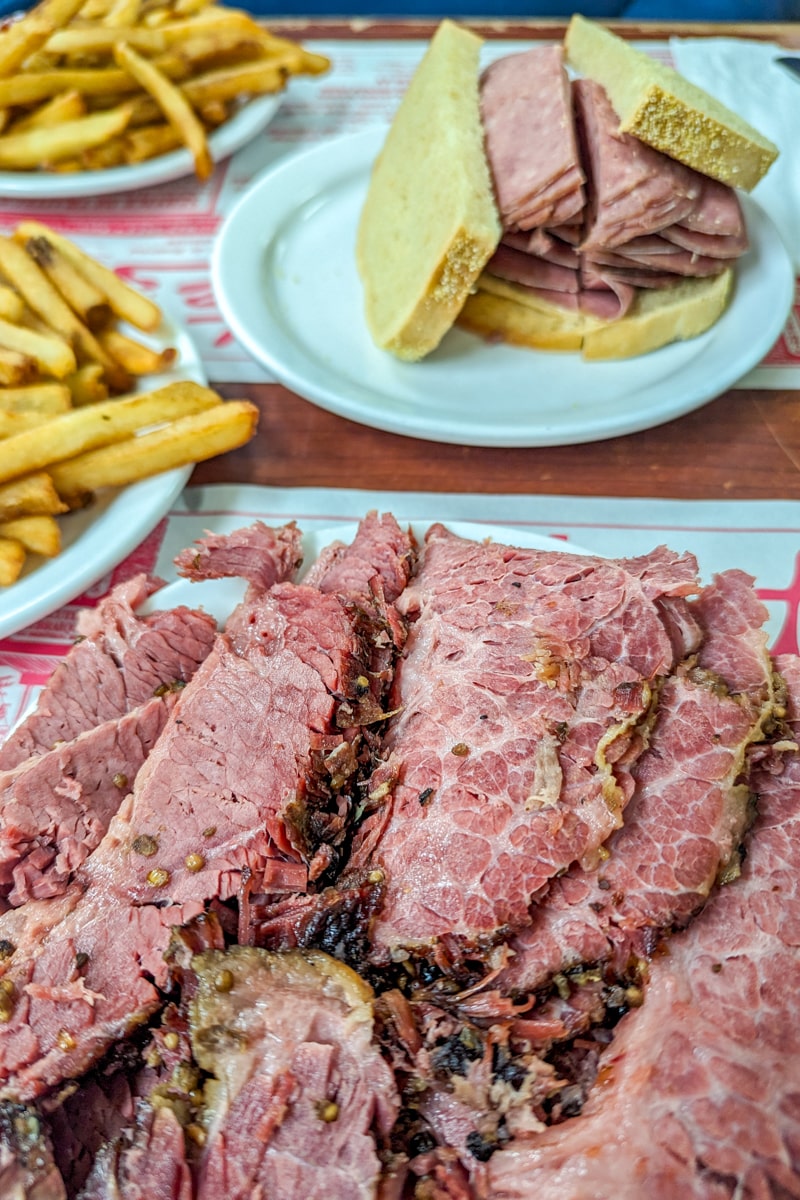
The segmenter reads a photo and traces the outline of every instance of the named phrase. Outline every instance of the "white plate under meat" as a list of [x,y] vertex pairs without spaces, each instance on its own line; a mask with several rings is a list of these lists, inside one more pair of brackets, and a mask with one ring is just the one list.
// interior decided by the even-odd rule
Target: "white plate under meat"
[[541,446],[587,442],[643,430],[682,415],[718,396],[759,363],[779,337],[792,305],[795,273],[775,226],[754,201],[741,197],[752,247],[736,267],[736,292],[727,313],[703,336],[623,362],[586,363],[576,353],[551,353],[491,344],[455,328],[434,353],[418,364],[402,363],[373,345],[366,327],[354,250],[357,225],[373,162],[384,141],[385,129],[375,128],[354,135],[331,139],[277,163],[256,179],[230,214],[216,242],[211,274],[218,303],[235,337],[275,378],[308,400],[357,422],[397,433],[448,443],[493,446]]
[[[158,475],[127,487],[104,490],[90,506],[59,518],[62,532],[62,552],[51,560],[29,555],[21,578],[12,585],[0,588],[0,639],[11,636],[73,600],[129,555],[169,510],[191,474],[192,467],[184,467]],[[174,381],[187,379],[205,385],[206,376],[197,348],[186,330],[165,316],[160,328],[150,335],[132,329],[130,335],[158,350],[173,346],[179,353],[176,362],[167,372],[138,379],[138,392],[150,391]],[[123,322],[120,331],[129,332]]]
[[[235,606],[243,599],[248,586],[245,580],[236,578],[195,582],[185,579],[179,579],[153,594],[137,612],[143,613],[183,605],[195,608],[200,607],[214,616],[222,627]],[[518,547],[588,555],[593,553],[568,541],[553,538],[530,531],[486,524],[454,521],[444,521],[444,525],[453,533],[461,537],[478,541],[488,540]],[[299,577],[300,581],[324,548],[336,540],[350,544],[358,528],[357,523],[344,523],[337,526],[304,533],[303,538],[304,563]],[[398,522],[402,528],[410,527],[418,541],[422,543],[426,532],[436,519],[424,520],[416,519],[409,521],[397,516]],[[213,520],[207,526],[213,533]]]

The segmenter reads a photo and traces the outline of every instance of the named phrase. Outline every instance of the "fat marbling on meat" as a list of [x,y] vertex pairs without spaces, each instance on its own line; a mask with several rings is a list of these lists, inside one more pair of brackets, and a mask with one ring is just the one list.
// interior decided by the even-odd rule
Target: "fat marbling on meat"
[[[205,662],[184,689],[157,744],[105,836],[65,896],[0,916],[0,935],[14,950],[0,966],[9,992],[7,1020],[0,1028],[0,1094],[33,1097],[88,1068],[106,1048],[157,1009],[170,974],[163,957],[173,928],[195,917],[211,899],[237,896],[244,879],[267,891],[303,891],[315,861],[328,865],[346,818],[346,801],[326,784],[325,755],[359,734],[360,710],[372,685],[362,685],[374,653],[364,626],[369,596],[349,597],[283,582],[239,606]],[[382,541],[398,542],[396,523],[375,529],[377,565],[369,569],[361,547],[365,589],[387,559]],[[384,645],[387,627],[376,610],[374,632]],[[375,700],[370,694],[369,720],[375,720]],[[406,563],[411,541],[402,538]]]
[[444,938],[448,954],[486,955],[492,944],[528,923],[531,896],[574,861],[591,857],[619,824],[633,787],[630,765],[644,748],[636,728],[645,721],[658,680],[673,667],[673,647],[656,602],[661,595],[681,596],[696,590],[695,562],[663,551],[627,563],[463,541],[436,525],[428,533],[419,573],[398,603],[410,620],[407,648],[396,672],[391,718],[383,741],[384,762],[373,775],[370,792],[375,810],[358,832],[352,865],[380,867],[386,874],[385,902],[371,932],[376,963],[409,953],[434,954]]
[[[601,1063],[597,1082],[581,1116],[497,1153],[488,1164],[482,1193],[493,1200],[554,1199],[589,1200],[613,1195],[618,1200],[672,1200],[677,1196],[708,1200],[755,1200],[760,1197],[795,1196],[800,1192],[800,1026],[794,1017],[800,988],[800,891],[796,851],[800,836],[800,754],[785,757],[781,773],[767,768],[753,774],[760,802],[740,878],[719,890],[688,929],[670,939],[666,953],[653,960],[643,1006],[626,1015]],[[795,737],[800,733],[800,659],[785,656],[776,663],[790,687],[789,722]]]

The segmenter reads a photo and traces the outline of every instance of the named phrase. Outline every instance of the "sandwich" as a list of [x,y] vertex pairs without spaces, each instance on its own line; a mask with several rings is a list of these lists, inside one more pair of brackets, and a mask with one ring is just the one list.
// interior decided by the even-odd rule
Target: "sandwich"
[[[481,39],[449,20],[438,28],[398,110],[373,170],[358,229],[357,262],[363,285],[366,321],[375,344],[410,362],[431,352],[455,323],[490,340],[541,349],[579,351],[588,359],[624,359],[703,333],[721,317],[734,293],[736,261],[749,246],[737,188],[752,189],[779,153],[774,145],[701,89],[595,23],[575,15],[562,45],[544,45],[499,59],[480,75]],[[579,75],[570,80],[567,64]]]

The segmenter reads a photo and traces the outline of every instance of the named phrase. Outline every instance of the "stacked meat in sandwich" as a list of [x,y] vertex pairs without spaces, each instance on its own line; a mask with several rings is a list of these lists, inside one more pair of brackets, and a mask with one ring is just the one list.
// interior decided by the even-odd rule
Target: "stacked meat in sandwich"
[[488,157],[504,232],[502,241],[485,269],[492,275],[531,290],[531,294],[559,306],[609,320],[624,316],[633,304],[637,288],[660,289],[672,287],[685,277],[720,276],[748,247],[743,214],[735,191],[619,130],[619,120],[602,85],[588,78],[569,82],[560,45],[537,48],[496,61],[484,74],[481,87],[481,110]]

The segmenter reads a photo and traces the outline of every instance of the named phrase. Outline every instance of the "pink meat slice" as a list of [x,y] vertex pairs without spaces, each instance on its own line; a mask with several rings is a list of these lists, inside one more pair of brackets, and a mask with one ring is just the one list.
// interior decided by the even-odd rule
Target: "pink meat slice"
[[579,307],[581,311],[604,320],[614,321],[624,316],[630,309],[635,298],[634,285],[613,275],[608,275],[603,277],[607,285],[606,289],[594,289],[582,288],[579,294]]
[[701,194],[701,178],[698,173],[653,149],[631,135],[619,133],[619,121],[603,88],[593,81],[582,79],[574,82],[573,91],[580,123],[590,186],[591,208],[582,243],[585,250],[610,249],[634,238],[656,232],[687,217],[694,208]]
[[486,271],[498,277],[525,286],[542,290],[575,293],[580,289],[577,269],[559,265],[537,256],[514,249],[507,245],[501,243],[487,264]]
[[494,181],[501,217],[506,227],[519,225],[525,228],[570,220],[583,206],[583,176],[577,150],[569,88],[561,47],[553,45],[502,58],[488,68],[481,81],[481,108],[487,156]]
[[133,786],[139,770],[160,736],[177,696],[173,693],[154,698],[116,720],[108,721],[47,753],[33,757],[11,771],[0,772],[0,893],[15,907],[32,899],[41,899],[62,893],[84,861],[100,842],[126,794]]
[[62,1177],[53,1159],[52,1148],[43,1121],[36,1109],[11,1102],[0,1103],[0,1194],[8,1200],[67,1200],[67,1191]]
[[32,901],[0,917],[0,941],[11,949],[1,965],[4,983],[12,986],[12,1010],[0,1036],[0,1098],[31,1100],[87,1070],[114,1042],[126,1037],[162,1005],[160,990],[168,984],[168,969],[164,957],[174,926],[181,926],[201,912],[201,904],[131,907],[98,887],[75,886],[69,893],[50,900]]
[[264,591],[279,581],[292,580],[302,562],[302,536],[294,521],[277,528],[269,527],[259,520],[250,526],[225,534],[208,534],[176,557],[175,562],[180,574],[194,581],[235,577],[246,579],[254,588]]
[[[322,786],[311,757],[315,749],[332,752],[345,738],[337,729],[338,696],[354,696],[367,661],[347,613],[335,596],[324,596],[316,589],[284,583],[250,606],[246,636],[222,634],[191,686],[186,689],[154,752],[140,772],[134,793],[123,803],[91,865],[93,876],[107,878],[112,889],[138,903],[154,903],[165,891],[147,881],[153,866],[168,873],[168,894],[173,901],[237,895],[243,870],[249,870],[255,891],[306,890],[308,864],[295,846],[284,816],[289,801],[305,806]],[[185,864],[189,853],[199,857],[201,868]],[[279,872],[284,887],[277,887],[273,872]]]
[[184,1130],[170,1107],[146,1110],[131,1135],[129,1144],[119,1143],[103,1147],[98,1155],[91,1173],[80,1193],[80,1200],[187,1200],[193,1200],[194,1192],[191,1173],[187,1158]]
[[[326,784],[325,755],[346,743],[337,718],[346,703],[350,737],[357,738],[360,708],[366,703],[358,679],[371,660],[365,605],[287,582],[242,604],[202,668],[184,690],[132,793],[79,873],[77,887],[56,900],[29,903],[0,917],[0,937],[15,947],[0,969],[19,1001],[0,1031],[0,1095],[33,1097],[86,1069],[108,1048],[159,1007],[168,972],[163,958],[172,930],[201,912],[209,899],[236,895],[244,878],[266,891],[304,891],[311,866],[302,841],[304,815],[313,812],[315,837],[343,827],[345,802]],[[388,635],[376,616],[375,630],[382,646]],[[287,812],[294,804],[300,819],[295,827]],[[384,536],[397,537],[390,526]]]
[[732,237],[738,239],[746,236],[745,222],[740,202],[735,190],[728,186],[707,176],[701,176],[701,189],[700,196],[691,212],[680,223],[687,229],[711,236],[722,238]]
[[303,582],[310,586],[316,586],[325,594],[335,593],[351,597],[372,595],[378,585],[386,602],[392,604],[406,587],[414,560],[414,549],[409,533],[400,528],[393,516],[372,511],[363,518],[351,543],[347,546],[335,542],[329,554],[323,553],[310,569]]
[[[592,853],[621,822],[621,811],[631,792],[630,761],[641,749],[633,729],[649,707],[651,682],[672,667],[672,647],[654,600],[666,591],[679,596],[697,589],[693,559],[656,555],[657,569],[649,576],[647,559],[625,566],[609,561],[465,542],[434,525],[428,534],[421,570],[399,603],[413,621],[405,654],[396,675],[392,706],[400,711],[390,721],[383,746],[388,760],[373,777],[372,796],[387,798],[359,832],[353,865],[381,867],[387,876],[386,897],[372,934],[374,958],[381,962],[407,947],[429,952],[438,938],[456,944],[456,954],[528,923],[529,898],[558,871]],[[607,768],[596,765],[607,754]]]
[[561,225],[551,225],[548,229],[549,233],[572,246],[579,246],[582,234],[582,222],[577,221],[565,223]]
[[583,186],[584,178],[580,170],[576,167],[536,197],[536,199],[510,215],[510,227],[528,230],[550,225],[559,226],[573,220],[583,212],[585,202]]
[[692,230],[683,225],[672,225],[663,230],[660,236],[670,242],[700,257],[711,257],[734,260],[742,255],[748,248],[748,239],[744,230],[740,236],[711,235]]
[[580,264],[580,257],[572,246],[555,237],[550,236],[542,230],[536,230],[533,234],[521,233],[506,233],[500,244],[530,255],[536,255],[547,262],[569,268],[577,268]]
[[654,252],[625,249],[608,250],[594,249],[588,256],[593,263],[618,268],[624,268],[633,266],[671,272],[676,283],[681,277],[703,277],[716,275],[725,270],[728,264],[726,259],[719,257],[703,256],[673,245],[671,251],[658,250]]
[[661,289],[676,286],[681,277],[666,270],[660,271],[644,267],[624,266],[609,266],[587,257],[582,264],[581,275],[584,290],[601,290],[624,287],[632,289],[638,288]]
[[[191,1036],[196,1060],[214,1079],[209,1089],[208,1137],[197,1171],[196,1200],[248,1200],[255,1195],[288,1200],[374,1200],[382,1171],[379,1155],[400,1108],[393,1074],[372,1040],[371,992],[348,968],[323,954],[292,952],[280,955],[245,947],[233,947],[228,953],[208,952],[193,959],[198,988],[191,1005]],[[231,973],[234,985],[223,994],[214,984],[222,969]]]
[[[760,809],[750,836],[741,878],[719,890],[690,928],[669,940],[669,952],[652,962],[644,1005],[624,1017],[601,1064],[600,1075],[581,1116],[494,1154],[487,1167],[483,1193],[495,1200],[560,1199],[592,1200],[601,1195],[626,1200],[672,1200],[677,1196],[708,1200],[799,1195],[800,1189],[800,1028],[794,1016],[800,988],[800,892],[795,853],[800,835],[800,755],[787,755],[780,775],[764,770],[756,780]],[[800,659],[783,656],[777,664],[790,688],[789,718],[796,738],[800,731]]]
[[746,755],[750,743],[763,737],[763,724],[772,711],[772,673],[763,625],[768,614],[752,589],[752,578],[737,570],[721,574],[692,604],[692,613],[707,629],[705,644],[700,648],[696,666],[687,666],[663,684],[658,713],[648,748],[633,768],[636,788],[625,813],[625,825],[609,840],[610,857],[593,872],[575,866],[561,879],[554,881],[542,902],[534,907],[532,923],[510,943],[516,957],[493,985],[503,992],[534,991],[560,971],[615,956],[623,969],[630,953],[646,954],[647,931],[681,927],[703,906],[718,876],[737,852],[751,814]]
[[186,683],[209,652],[216,635],[216,622],[207,614],[181,606],[139,618],[134,610],[161,585],[140,575],[116,588],[93,609],[82,612],[77,628],[82,637],[56,669],[39,697],[36,709],[12,734],[0,750],[0,770],[10,770],[31,756],[51,750],[58,743],[72,740],[83,732],[122,715],[151,699],[158,689]]
[[[353,599],[366,597],[375,580],[392,594],[408,579],[411,542],[392,519],[369,526],[347,551],[320,581],[320,587],[282,583],[240,605],[190,687],[185,688],[174,714],[92,861],[92,872],[134,903],[153,903],[166,894],[174,902],[236,895],[245,869],[255,892],[305,891],[310,856],[299,843],[293,813],[313,812],[320,832],[330,826],[335,841],[344,825],[339,803],[330,790],[330,775],[339,772],[337,753],[357,738],[364,708],[370,724],[382,711],[360,681],[371,677],[372,647],[355,620],[351,602],[339,589],[350,588]],[[168,884],[154,888],[147,878],[154,865],[168,874]],[[380,623],[374,632],[381,654],[388,635]]]
[[736,782],[753,729],[749,716],[730,696],[718,696],[708,683],[693,681],[691,675],[671,678],[663,687],[658,718],[649,747],[634,769],[636,789],[626,811],[624,828],[609,840],[610,859],[597,870],[588,872],[574,866],[565,877],[553,883],[544,901],[533,909],[533,922],[510,943],[517,956],[495,984],[502,992],[535,991],[557,973],[585,963],[607,960],[615,953],[623,969],[630,953],[644,954],[648,942],[639,936],[644,931],[685,925],[707,898],[720,870],[737,849],[747,823],[749,790]]

